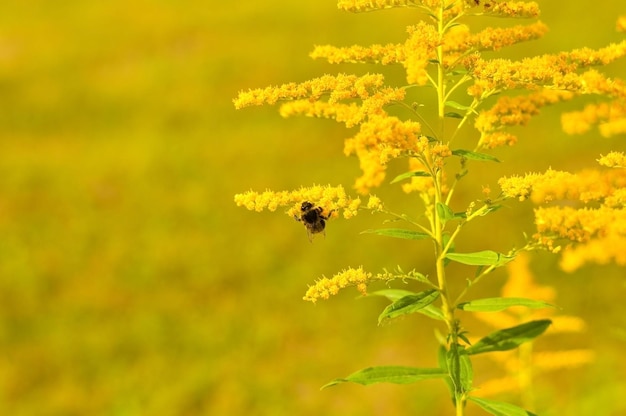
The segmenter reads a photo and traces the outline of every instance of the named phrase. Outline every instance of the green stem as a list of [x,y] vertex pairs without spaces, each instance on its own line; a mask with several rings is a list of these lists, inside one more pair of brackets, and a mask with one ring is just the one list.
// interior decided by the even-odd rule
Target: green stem
[[[444,199],[442,189],[443,173],[441,169],[436,169],[432,166],[434,173],[433,178],[435,189],[435,203],[432,207],[432,220],[431,224],[435,242],[437,283],[439,287],[442,310],[448,330],[448,348],[457,348],[458,342],[458,327],[454,313],[455,305],[451,303],[451,299],[446,278],[445,263],[445,254],[448,247],[444,242],[444,228],[445,224],[440,218],[436,208],[439,203],[443,203]],[[443,64],[444,60],[443,42],[440,43],[436,50],[438,63],[437,68],[437,84],[438,116],[440,127],[439,141],[443,143],[445,128],[445,105],[446,99],[445,72]],[[458,385],[460,374],[455,374],[459,371],[459,365],[454,365],[453,374],[450,375],[455,385],[455,404],[456,416],[464,416],[464,402],[465,394],[462,386]],[[440,40],[442,40],[445,32],[449,26],[444,21],[444,7],[443,2],[437,12],[437,27]]]

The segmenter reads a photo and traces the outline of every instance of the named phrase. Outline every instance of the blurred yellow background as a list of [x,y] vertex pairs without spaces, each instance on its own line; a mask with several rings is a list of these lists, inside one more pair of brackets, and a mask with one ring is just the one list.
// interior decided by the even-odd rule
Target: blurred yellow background
[[[252,213],[234,206],[233,194],[251,189],[289,189],[314,183],[351,185],[358,174],[358,162],[342,156],[343,139],[351,133],[329,120],[281,119],[273,107],[234,110],[231,101],[239,90],[308,79],[326,73],[379,71],[376,67],[334,66],[307,58],[314,44],[350,45],[402,41],[405,27],[420,17],[411,11],[399,10],[354,15],[337,11],[334,1],[209,2],[196,0],[4,1],[0,5],[0,415],[440,415],[451,414],[446,389],[440,380],[407,386],[340,386],[319,392],[320,385],[369,365],[399,364],[434,367],[436,360],[432,321],[416,315],[379,328],[375,321],[385,301],[373,299],[357,300],[351,290],[316,306],[300,300],[308,285],[323,274],[329,276],[345,267],[362,265],[374,272],[397,265],[429,273],[430,244],[391,241],[358,232],[381,224],[382,218],[360,215],[352,221],[331,221],[326,235],[310,243],[302,226],[281,213]],[[569,276],[557,270],[555,257],[540,253],[532,264],[540,282],[556,287],[563,312],[587,320],[587,334],[565,339],[561,348],[592,347],[599,355],[594,365],[552,373],[538,380],[538,405],[552,415],[626,414],[623,393],[626,389],[624,269],[594,265]],[[516,147],[496,151],[503,164],[473,164],[464,187],[467,201],[478,197],[482,185],[495,186],[498,176],[535,169],[576,169],[592,165],[600,153],[625,148],[619,139],[606,140],[594,133],[571,138],[559,133],[558,110],[546,109],[531,125]],[[622,38],[614,31],[617,15],[626,13],[622,0],[604,1],[601,8],[585,0],[544,3],[542,20],[552,29],[544,39],[510,49],[507,56],[523,56],[588,46],[599,47]],[[532,233],[530,204],[514,204],[468,229],[464,247],[505,251],[522,241],[522,231]],[[378,191],[398,212],[419,208],[414,197],[404,197],[396,187]],[[506,277],[500,271],[475,295],[496,296]],[[626,78],[624,62],[607,67],[607,73]],[[390,82],[403,82],[398,68],[383,68]],[[489,379],[491,369],[477,363],[477,381]],[[499,19],[488,19],[479,25],[511,24]],[[468,322],[469,332],[485,330]],[[565,108],[580,108],[582,100]]]

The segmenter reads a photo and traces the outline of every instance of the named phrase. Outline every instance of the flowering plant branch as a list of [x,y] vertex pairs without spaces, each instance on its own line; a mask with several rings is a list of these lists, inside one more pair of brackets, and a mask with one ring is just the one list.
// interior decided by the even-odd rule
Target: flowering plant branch
[[[496,163],[500,161],[488,152],[495,147],[515,145],[517,138],[507,128],[526,124],[541,108],[590,93],[607,99],[605,103],[590,105],[581,112],[563,115],[564,130],[569,133],[584,132],[599,123],[601,133],[607,136],[626,133],[626,85],[620,80],[607,78],[591,66],[605,65],[626,54],[626,41],[596,50],[584,48],[562,53],[538,56],[517,61],[487,58],[483,53],[538,38],[545,34],[548,28],[541,22],[504,28],[488,28],[473,34],[464,21],[485,16],[534,19],[540,14],[536,2],[488,0],[339,0],[339,9],[355,12],[371,11],[395,7],[412,8],[423,13],[427,19],[407,28],[407,38],[404,43],[352,47],[316,46],[310,56],[334,63],[374,63],[382,65],[401,65],[406,71],[406,86],[386,86],[383,75],[325,75],[309,81],[240,92],[234,103],[236,108],[280,102],[280,113],[285,117],[301,115],[333,119],[349,128],[358,126],[358,133],[345,140],[344,153],[358,157],[362,173],[353,186],[362,197],[348,195],[342,186],[316,186],[281,192],[246,192],[235,196],[236,204],[257,211],[286,207],[286,214],[304,224],[310,237],[325,230],[327,221],[352,218],[364,209],[406,222],[407,228],[380,228],[365,232],[407,240],[430,240],[433,246],[436,275],[431,279],[416,271],[372,273],[359,268],[348,268],[330,278],[322,278],[307,289],[304,299],[313,302],[327,298],[352,285],[365,296],[368,284],[377,281],[412,280],[425,289],[420,291],[389,289],[374,292],[392,302],[379,315],[379,324],[407,314],[420,313],[442,323],[447,335],[441,338],[437,364],[430,368],[391,366],[369,368],[330,382],[329,386],[349,381],[366,385],[383,381],[402,384],[433,378],[442,379],[448,387],[457,416],[463,415],[468,400],[494,415],[525,415],[530,413],[512,404],[484,398],[474,394],[472,359],[477,354],[511,350],[527,344],[549,328],[551,319],[534,319],[497,330],[471,343],[456,313],[460,311],[489,312],[519,307],[534,309],[550,307],[549,303],[522,297],[468,298],[473,287],[495,269],[509,264],[523,252],[543,248],[562,253],[562,267],[572,271],[586,262],[614,261],[626,265],[626,221],[626,155],[616,151],[600,158],[599,163],[611,170],[589,170],[578,173],[554,171],[500,179],[501,193],[493,199],[486,188],[485,194],[460,211],[455,211],[455,194],[471,163]],[[583,206],[559,205],[536,208],[537,233],[521,247],[502,254],[488,249],[476,252],[457,251],[457,239],[468,223],[497,211],[504,200],[516,198],[541,203],[565,199],[578,201]],[[402,182],[402,191],[418,193],[423,204],[423,216],[417,219],[388,210],[382,200],[369,192],[384,183],[388,163],[396,158],[408,160],[408,171],[392,179],[391,184]],[[409,89],[435,93],[437,117],[429,121],[407,97]],[[451,292],[448,265],[451,261],[477,269],[460,294]],[[453,141],[465,124],[472,122],[477,132],[472,149],[454,148]],[[403,120],[387,111],[396,104],[408,110],[411,116]],[[460,168],[454,171],[449,162],[453,158],[460,160]],[[488,108],[488,98],[500,97]],[[623,17],[617,24],[623,30],[625,26]]]

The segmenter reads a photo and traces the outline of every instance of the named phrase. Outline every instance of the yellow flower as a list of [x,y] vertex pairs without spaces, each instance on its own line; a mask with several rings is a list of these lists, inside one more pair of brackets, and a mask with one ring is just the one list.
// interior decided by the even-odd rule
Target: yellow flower
[[342,289],[347,287],[356,286],[358,291],[362,294],[366,296],[367,284],[376,281],[388,281],[394,279],[393,275],[387,273],[374,275],[364,271],[362,267],[357,268],[349,268],[335,275],[331,278],[323,277],[316,281],[314,285],[309,287],[303,299],[314,303],[320,299],[328,299],[331,295],[335,295]]
[[622,170],[601,171],[591,170],[584,170],[577,174],[549,169],[544,174],[532,173],[521,176],[514,176],[506,178],[501,178],[498,182],[505,197],[512,198],[518,198],[521,202],[530,196],[535,203],[541,203],[559,199],[579,200],[586,203],[593,200],[601,201],[612,196],[618,190],[626,186],[626,171]]
[[496,51],[504,47],[513,45],[522,42],[540,38],[546,33],[548,29],[546,25],[541,22],[537,22],[529,25],[520,25],[508,28],[487,28],[482,31],[475,34],[470,33],[468,26],[464,25],[460,25],[453,28],[445,34],[443,46],[445,52],[465,52],[471,50],[492,50]]
[[626,32],[626,16],[620,16],[617,21],[616,26],[616,30],[620,32]]
[[397,7],[410,7],[416,5],[416,1],[410,0],[339,0],[337,4],[339,9],[352,12],[360,12]]
[[573,271],[588,263],[606,264],[612,261],[620,265],[626,265],[626,253],[624,249],[626,242],[626,210],[602,206],[596,209],[588,208],[577,209],[570,207],[559,207],[539,208],[535,210],[536,225],[539,234],[551,238],[565,239],[577,244],[568,246],[563,250],[560,266],[564,271]]
[[611,137],[618,134],[626,133],[626,101],[620,100],[615,100],[607,103],[591,104],[584,107],[582,111],[564,113],[561,117],[562,129],[569,134],[581,134],[590,130],[593,125],[599,125],[599,130],[602,136],[607,137]]
[[594,65],[605,65],[626,54],[626,40],[597,50],[584,48],[552,55],[545,55],[514,61],[503,59],[486,60],[474,57],[465,60],[464,64],[473,76],[475,80],[475,84],[467,90],[473,97],[480,97],[487,91],[492,91],[524,88],[533,90],[540,86],[589,94],[603,93],[613,96],[623,96],[625,90],[622,82],[609,80],[596,71],[588,71],[580,75],[576,71],[582,68]]
[[355,216],[355,201],[360,201],[358,198],[354,199],[347,196],[343,186],[338,186],[334,187],[329,185],[325,186],[316,185],[311,187],[305,187],[292,191],[285,191],[275,192],[270,190],[260,193],[251,191],[244,193],[235,195],[234,199],[237,206],[244,206],[245,208],[259,212],[265,209],[274,211],[281,206],[288,206],[287,215],[293,216],[299,213],[302,202],[308,201],[322,208],[325,213],[329,214],[332,212],[335,217],[340,209],[344,209],[344,213],[349,212],[348,216]]
[[315,46],[313,51],[309,54],[312,59],[325,58],[330,64],[348,63],[370,63],[386,65],[402,62],[406,56],[404,45],[396,44],[389,44],[385,45],[375,44],[368,47],[358,45],[354,45],[349,47],[337,47],[330,45],[325,45]]
[[479,147],[488,149],[503,145],[513,145],[517,141],[516,137],[508,133],[500,131],[502,128],[517,125],[525,125],[530,121],[531,117],[539,114],[539,109],[544,106],[573,98],[575,95],[567,91],[557,91],[544,89],[540,91],[525,95],[513,97],[505,96],[499,98],[495,105],[487,110],[481,111],[476,118],[474,126],[482,133],[479,143]]
[[340,74],[336,76],[326,75],[299,84],[293,83],[284,84],[278,87],[269,87],[240,92],[238,96],[234,101],[235,108],[239,109],[253,105],[274,104],[281,100],[289,100],[307,98],[312,101],[318,100],[324,95],[329,95],[328,102],[332,103],[342,100],[357,98],[366,99],[383,84],[383,76],[379,74],[368,74],[361,76]]
[[606,156],[602,156],[598,159],[598,163],[603,166],[614,168],[626,168],[626,155],[622,152],[609,152]]
[[416,25],[407,28],[409,36],[405,44],[406,52],[406,57],[403,62],[406,72],[406,76],[408,84],[425,85],[428,81],[428,74],[426,69],[432,59],[436,58],[435,49],[440,41],[436,28],[432,25],[421,22]]
[[485,14],[496,15],[504,17],[531,18],[537,17],[539,14],[539,8],[537,2],[528,2],[514,1],[498,2],[491,0],[482,1]]
[[411,121],[402,121],[396,117],[380,115],[370,115],[367,121],[361,124],[359,132],[352,138],[346,139],[343,152],[347,155],[355,154],[359,159],[360,167],[363,172],[362,176],[356,180],[355,188],[362,193],[367,193],[370,188],[379,186],[385,178],[386,163],[390,160],[401,156],[419,153],[423,150],[423,142],[418,138],[421,128],[419,123]]

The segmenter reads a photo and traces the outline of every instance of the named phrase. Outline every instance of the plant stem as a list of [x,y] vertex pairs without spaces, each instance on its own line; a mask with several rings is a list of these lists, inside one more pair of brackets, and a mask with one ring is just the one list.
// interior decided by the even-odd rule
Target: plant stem
[[[448,349],[456,350],[458,343],[458,327],[454,313],[454,306],[451,301],[446,278],[445,263],[445,255],[448,247],[444,240],[444,223],[438,213],[437,206],[444,201],[442,189],[443,173],[441,169],[431,166],[431,168],[435,173],[433,177],[435,189],[435,202],[432,206],[432,233],[435,239],[436,267],[437,279],[442,305],[442,310],[448,330]],[[440,42],[437,48],[437,86],[438,116],[440,127],[439,141],[444,143],[445,131],[445,108],[446,94],[443,44],[442,40],[447,27],[444,21],[444,8],[443,4],[438,8],[437,19],[437,25]],[[458,361],[458,354],[452,354],[455,364],[447,367],[451,370],[450,376],[455,386],[455,408],[456,416],[463,416],[465,392],[460,384],[460,365]]]

